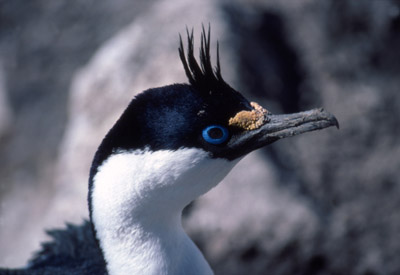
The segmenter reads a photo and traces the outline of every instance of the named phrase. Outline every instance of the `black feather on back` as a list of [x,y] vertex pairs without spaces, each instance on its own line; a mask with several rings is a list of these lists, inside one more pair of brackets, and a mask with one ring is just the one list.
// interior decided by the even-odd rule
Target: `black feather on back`
[[26,274],[35,275],[37,274],[44,275],[80,274],[78,275],[93,274],[107,274],[104,261],[100,250],[97,245],[89,222],[85,221],[81,226],[67,224],[67,229],[46,231],[52,237],[52,241],[42,243],[42,247],[40,251],[36,252],[32,259],[29,261],[28,266],[24,269],[0,269],[0,275],[8,275]]
[[49,242],[42,243],[42,249],[35,254],[29,263],[29,267],[33,268],[37,268],[41,266],[48,266],[53,265],[58,266],[70,262],[84,261],[88,259],[94,260],[98,257],[101,258],[101,252],[95,242],[90,222],[86,221],[80,226],[66,223],[66,229],[57,229],[49,230],[46,232],[53,240]]

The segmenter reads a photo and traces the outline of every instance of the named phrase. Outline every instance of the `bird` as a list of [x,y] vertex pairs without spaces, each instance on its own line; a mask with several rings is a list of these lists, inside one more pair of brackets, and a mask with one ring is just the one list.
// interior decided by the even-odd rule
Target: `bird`
[[43,245],[23,269],[0,269],[0,274],[191,274],[213,274],[211,267],[199,249],[185,232],[181,222],[182,211],[191,202],[217,185],[233,168],[248,153],[284,138],[339,125],[335,116],[320,108],[298,113],[275,115],[255,102],[250,102],[222,78],[218,42],[216,48],[216,66],[212,64],[210,52],[210,25],[206,32],[204,25],[200,36],[199,63],[195,55],[193,30],[187,30],[187,45],[186,49],[180,34],[178,51],[188,82],[149,89],[135,96],[120,117],[106,135],[95,153],[89,175],[88,201],[89,217],[82,225],[67,224],[66,228],[47,232],[53,239]]

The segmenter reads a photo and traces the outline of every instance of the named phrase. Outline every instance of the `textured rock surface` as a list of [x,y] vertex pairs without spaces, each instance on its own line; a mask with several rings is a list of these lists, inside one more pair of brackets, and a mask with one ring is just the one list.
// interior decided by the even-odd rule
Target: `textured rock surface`
[[[46,177],[45,184],[37,184],[30,178],[2,195],[0,242],[0,260],[14,258],[7,263],[21,263],[27,254],[21,253],[28,240],[31,250],[37,245],[43,226],[59,226],[65,220],[78,222],[86,213],[86,180],[91,158],[98,143],[133,95],[147,88],[186,81],[177,54],[177,34],[185,31],[185,25],[194,27],[198,35],[201,22],[212,22],[212,36],[220,40],[223,74],[228,82],[274,113],[291,112],[314,107],[323,106],[339,118],[341,130],[331,129],[281,141],[264,150],[247,156],[219,186],[195,202],[185,215],[184,225],[205,253],[217,274],[395,274],[400,270],[398,233],[400,229],[398,168],[400,164],[400,149],[398,135],[400,120],[399,72],[400,66],[400,19],[399,6],[393,1],[289,1],[238,1],[222,4],[216,1],[159,1],[151,8],[146,10],[99,49],[85,66],[76,72],[70,89],[67,119],[59,118],[66,126],[54,170],[45,170],[37,178]],[[17,216],[28,212],[30,217],[22,229]],[[25,177],[8,172],[7,183]],[[21,235],[29,237],[14,243]],[[13,157],[3,154],[2,161]],[[44,116],[39,111],[32,118]]]
[[6,81],[5,73],[3,67],[2,61],[0,58],[0,139],[6,135],[10,130],[11,125],[12,121],[12,117],[11,108],[10,108],[6,90],[6,84],[5,79]]

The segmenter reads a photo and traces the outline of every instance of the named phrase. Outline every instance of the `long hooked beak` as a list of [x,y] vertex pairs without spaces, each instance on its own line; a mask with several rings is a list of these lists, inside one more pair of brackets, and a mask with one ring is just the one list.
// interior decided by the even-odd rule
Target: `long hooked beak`
[[280,139],[297,135],[308,132],[322,129],[333,126],[339,128],[339,124],[335,116],[327,112],[322,108],[290,114],[274,115],[264,110],[261,125],[258,125],[252,129],[243,131],[238,134],[233,136],[227,145],[232,149],[232,159],[242,156],[252,151],[272,143]]

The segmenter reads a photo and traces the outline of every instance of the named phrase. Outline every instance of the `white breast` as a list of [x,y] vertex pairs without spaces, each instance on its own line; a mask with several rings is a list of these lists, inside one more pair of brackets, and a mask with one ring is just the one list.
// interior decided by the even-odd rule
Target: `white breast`
[[233,162],[222,159],[211,159],[208,153],[200,149],[180,149],[176,151],[164,150],[153,152],[149,150],[140,150],[129,152],[120,152],[109,157],[98,169],[93,181],[92,200],[93,211],[92,216],[98,237],[107,263],[107,267],[110,274],[212,274],[211,269],[201,253],[185,233],[181,225],[181,213],[183,208],[194,199],[208,191],[222,180],[238,161]]

